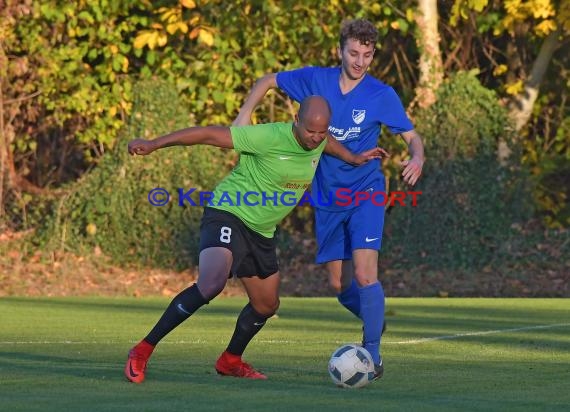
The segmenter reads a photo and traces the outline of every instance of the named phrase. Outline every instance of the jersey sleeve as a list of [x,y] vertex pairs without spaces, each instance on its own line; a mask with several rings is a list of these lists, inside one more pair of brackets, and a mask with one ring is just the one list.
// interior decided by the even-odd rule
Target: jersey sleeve
[[271,141],[273,137],[272,128],[272,124],[260,124],[258,125],[236,126],[230,127],[230,130],[235,151],[242,153],[261,155],[267,153],[272,146]]
[[276,78],[278,87],[286,93],[289,97],[298,102],[301,102],[306,97],[313,94],[311,85],[313,84],[312,80],[316,69],[312,67],[304,67],[304,68],[281,72],[277,73]]
[[406,113],[402,103],[399,97],[392,87],[388,87],[382,95],[380,104],[381,108],[382,123],[387,126],[390,131],[395,134],[398,134],[415,129],[413,125]]

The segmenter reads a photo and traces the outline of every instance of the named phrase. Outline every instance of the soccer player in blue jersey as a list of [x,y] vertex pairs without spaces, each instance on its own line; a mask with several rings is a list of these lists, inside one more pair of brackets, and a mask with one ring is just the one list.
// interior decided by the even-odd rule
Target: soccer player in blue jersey
[[[392,133],[400,135],[407,144],[411,158],[403,162],[403,181],[413,186],[422,173],[424,150],[422,140],[407,116],[399,97],[392,88],[366,73],[374,57],[378,32],[372,23],[366,20],[354,20],[343,23],[338,50],[341,66],[332,68],[309,67],[266,75],[257,81],[243,105],[233,125],[249,125],[253,111],[269,89],[278,87],[297,103],[310,94],[322,95],[330,103],[333,112],[328,132],[352,152],[361,153],[377,146],[382,124],[387,126]],[[381,378],[384,369],[379,349],[384,321],[384,291],[378,279],[378,251],[381,246],[384,218],[384,206],[378,206],[378,202],[365,201],[358,204],[332,201],[315,203],[316,236],[318,245],[317,263],[325,263],[329,276],[329,283],[336,292],[339,302],[363,322],[363,345],[371,354],[375,363],[375,378]],[[312,198],[332,196],[340,189],[345,193],[385,191],[385,181],[379,159],[357,168],[337,158],[323,154],[312,183]]]

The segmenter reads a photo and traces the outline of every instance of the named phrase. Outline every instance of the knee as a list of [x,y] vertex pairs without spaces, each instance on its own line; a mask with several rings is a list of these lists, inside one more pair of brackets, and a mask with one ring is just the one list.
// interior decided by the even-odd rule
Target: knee
[[280,300],[278,297],[269,302],[268,303],[266,309],[267,309],[266,313],[263,313],[268,316],[273,316],[277,311],[280,305]]
[[224,288],[226,283],[225,278],[223,282],[222,280],[216,281],[201,281],[199,277],[197,284],[201,294],[206,300],[210,301],[222,292]]
[[364,265],[359,267],[359,266],[355,267],[354,276],[360,286],[365,286],[374,283],[378,281],[378,275],[377,270],[378,269]]
[[278,297],[270,300],[266,300],[262,302],[256,302],[255,304],[252,302],[253,307],[257,313],[263,316],[270,317],[274,315],[277,311],[280,305],[280,300]]
[[360,276],[355,274],[355,276],[357,283],[359,287],[363,287],[371,285],[377,282],[378,282],[378,280],[377,276],[372,276],[369,274],[363,274]]
[[281,299],[277,298],[274,305],[273,310],[273,314],[275,314],[278,310],[280,306],[280,300]]
[[378,277],[378,262],[377,251],[365,250],[360,253],[353,259],[354,265],[354,276],[359,284],[363,285],[373,283],[377,281]]

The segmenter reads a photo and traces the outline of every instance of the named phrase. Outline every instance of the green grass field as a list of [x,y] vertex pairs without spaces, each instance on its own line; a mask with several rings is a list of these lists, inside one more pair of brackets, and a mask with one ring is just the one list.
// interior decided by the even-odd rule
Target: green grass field
[[389,299],[387,303],[388,330],[383,338],[384,378],[362,389],[341,389],[334,386],[328,375],[326,361],[339,344],[360,341],[360,324],[334,300],[327,298],[283,298],[278,318],[273,318],[249,346],[243,358],[270,376],[266,382],[217,376],[212,365],[232,334],[236,317],[245,302],[244,298],[220,298],[210,303],[163,340],[150,361],[146,381],[139,385],[128,383],[122,375],[128,349],[147,333],[168,303],[168,299],[100,298],[2,298],[0,302],[0,411],[295,411],[446,411],[450,410],[549,411],[570,409],[570,300],[561,299]]

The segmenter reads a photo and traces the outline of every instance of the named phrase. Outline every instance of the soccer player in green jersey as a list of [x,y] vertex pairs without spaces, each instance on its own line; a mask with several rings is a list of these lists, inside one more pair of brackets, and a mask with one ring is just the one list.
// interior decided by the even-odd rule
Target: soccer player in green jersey
[[[233,170],[216,188],[211,202],[204,210],[200,230],[199,274],[197,282],[174,297],[160,319],[144,339],[130,350],[125,369],[127,379],[138,384],[144,380],[148,360],[159,341],[201,307],[217,296],[224,288],[229,276],[236,276],[243,284],[249,300],[239,315],[233,335],[227,347],[215,364],[218,374],[255,379],[268,378],[241,359],[247,345],[279,307],[278,291],[280,279],[274,239],[275,226],[296,206],[290,198],[300,199],[313,178],[322,150],[357,166],[384,155],[382,149],[376,148],[358,155],[350,152],[327,134],[331,112],[327,101],[319,96],[310,96],[303,100],[293,123],[274,123],[249,126],[226,127],[218,126],[194,127],[174,132],[153,140],[135,139],[127,145],[131,155],[147,155],[160,148],[178,145],[187,146],[202,144],[234,149],[240,153],[239,163]],[[246,199],[246,193],[256,194],[257,198]]]

